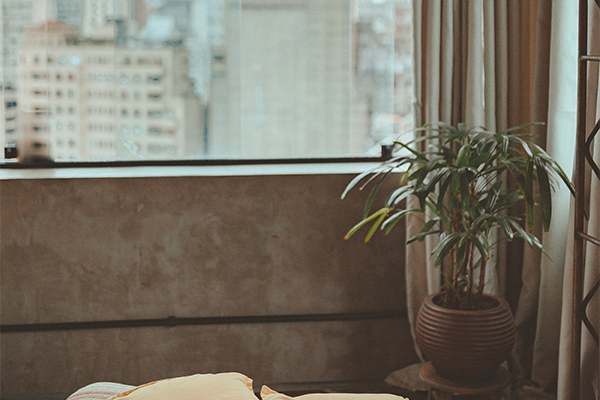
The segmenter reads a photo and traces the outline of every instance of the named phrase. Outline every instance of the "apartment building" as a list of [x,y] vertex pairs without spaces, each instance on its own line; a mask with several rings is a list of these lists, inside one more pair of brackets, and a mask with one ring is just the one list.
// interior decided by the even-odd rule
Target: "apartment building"
[[25,42],[19,53],[19,94],[20,114],[25,115],[19,128],[24,136],[38,138],[47,143],[52,158],[109,159],[171,158],[197,155],[200,151],[201,109],[199,98],[189,94],[189,53],[182,47],[129,47],[116,45],[114,38],[87,40],[80,38],[78,28],[55,21],[49,21],[40,25],[25,29]]
[[312,0],[246,0],[225,8],[223,22],[223,47],[215,49],[213,56],[212,76],[209,106],[209,146],[212,154],[227,156],[232,155],[241,157],[346,154],[363,152],[369,129],[369,113],[366,100],[357,97],[353,79],[353,2],[345,0],[318,1]]

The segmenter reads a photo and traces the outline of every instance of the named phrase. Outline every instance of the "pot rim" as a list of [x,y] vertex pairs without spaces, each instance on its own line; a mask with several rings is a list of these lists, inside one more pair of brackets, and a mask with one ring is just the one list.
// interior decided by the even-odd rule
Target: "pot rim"
[[443,310],[443,312],[454,314],[463,315],[467,315],[476,313],[481,315],[492,314],[497,313],[497,310],[501,308],[506,308],[510,309],[509,305],[505,298],[498,296],[484,293],[483,296],[498,301],[498,305],[494,307],[488,309],[482,310],[460,310],[448,308],[439,305],[432,300],[436,297],[439,296],[443,293],[441,292],[436,292],[429,295],[424,298],[422,304],[427,303],[428,307],[434,308],[439,311]]

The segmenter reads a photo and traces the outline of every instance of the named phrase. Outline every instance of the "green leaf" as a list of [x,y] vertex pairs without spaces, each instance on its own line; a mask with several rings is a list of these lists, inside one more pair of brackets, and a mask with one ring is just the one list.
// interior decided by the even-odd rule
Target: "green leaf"
[[508,150],[510,142],[508,137],[507,136],[503,136],[503,138],[501,158],[503,161],[508,155]]
[[361,228],[376,218],[380,217],[382,214],[386,214],[391,210],[387,208],[382,208],[367,218],[363,219],[352,228],[350,230],[346,235],[345,237],[346,241],[348,239]]
[[466,173],[461,173],[460,176],[460,186],[461,200],[463,207],[465,210],[469,209],[470,205],[471,196],[470,193],[469,180],[466,175]]
[[527,227],[529,231],[532,231],[534,227],[534,213],[533,208],[534,204],[533,193],[534,168],[533,167],[534,163],[532,157],[527,159],[527,164],[525,178],[525,187],[526,213]]
[[457,155],[455,151],[449,147],[441,144],[435,143],[430,144],[431,149],[436,149],[435,153],[443,155],[446,160],[456,159]]
[[380,178],[373,188],[366,202],[363,212],[363,218],[367,217],[370,211],[373,202],[380,188],[383,183],[388,177],[392,171],[388,170],[384,175],[380,177]]
[[489,160],[492,154],[490,152],[486,152],[479,155],[468,164],[469,167],[477,169],[479,165]]
[[444,199],[448,188],[452,181],[452,171],[450,170],[445,178],[439,187],[438,195],[437,208],[440,210],[442,210],[444,206]]
[[407,210],[402,210],[395,213],[388,218],[382,225],[382,229],[385,229],[385,235],[389,234],[396,224],[403,218],[407,215],[415,213],[423,213],[423,211],[419,209],[405,209]]
[[503,163],[511,173],[516,180],[519,187],[524,195],[526,195],[525,190],[525,176],[524,176],[522,171],[514,162],[510,160],[507,160],[503,162]]
[[569,189],[572,195],[574,196],[576,195],[574,186],[565,172],[562,168],[557,162],[553,160],[551,164],[551,165],[553,169],[559,176],[563,181],[565,184]]
[[368,233],[365,238],[364,242],[368,244],[369,241],[382,223],[388,214],[384,213],[380,215],[380,216],[375,222],[370,229]]
[[501,180],[497,180],[494,184],[490,186],[487,192],[488,195],[485,209],[488,212],[492,212],[495,208],[501,195],[501,187],[503,183]]
[[459,244],[459,246],[463,246],[469,240],[473,240],[471,239],[475,236],[474,233],[479,230],[484,223],[493,216],[489,214],[485,214],[478,217],[478,218],[473,221],[469,229],[464,235]]
[[487,259],[489,256],[489,251],[486,244],[485,246],[484,243],[478,236],[474,235],[470,239],[472,243],[476,246],[480,254],[483,259]]
[[543,225],[544,230],[548,231],[550,226],[552,210],[551,187],[549,177],[544,164],[540,158],[536,157],[534,159],[536,167],[539,187],[540,191],[540,199],[542,215]]
[[464,167],[466,164],[471,153],[470,150],[470,145],[467,143],[462,146],[458,153],[456,161],[456,166],[459,167]]
[[439,164],[444,165],[446,164],[443,158],[439,155],[435,155],[421,168],[420,173],[417,178],[416,184],[414,182],[414,186],[418,191],[429,174],[429,173],[436,169]]
[[412,243],[416,241],[422,241],[428,236],[433,234],[437,234],[442,232],[444,232],[440,230],[437,230],[433,231],[429,231],[420,233],[415,235],[408,239],[406,243],[407,245]]
[[510,225],[507,221],[507,219],[503,216],[497,216],[496,219],[504,235],[508,241],[512,241],[512,240],[514,236],[513,230],[511,229]]
[[528,143],[524,140],[517,136],[513,136],[522,146],[526,152],[529,157],[533,157],[533,154],[530,148]]
[[450,254],[453,247],[459,242],[462,237],[462,233],[455,232],[446,235],[442,235],[439,242],[432,251],[432,255],[435,256],[435,260],[434,264],[436,267],[442,264],[443,260]]
[[423,233],[431,230],[432,227],[437,223],[441,221],[439,218],[434,218],[432,219],[431,219],[424,224],[420,231],[420,233]]
[[426,201],[425,204],[435,215],[439,217],[442,222],[448,226],[451,226],[451,222],[447,215],[444,213],[442,209],[440,209],[434,204],[430,202]]
[[423,186],[416,191],[420,197],[421,194],[425,198],[429,197],[429,196],[435,189],[438,182],[444,178],[450,172],[449,168],[445,167],[435,173],[435,175]]
[[422,166],[420,166],[417,170],[410,174],[406,180],[409,181],[407,182],[413,181],[416,179],[420,179],[421,175],[426,175]]
[[524,239],[531,248],[537,248],[541,249],[543,248],[541,244],[537,238],[532,234],[528,232],[515,220],[509,219],[510,226],[511,224],[516,231],[515,236],[516,236]]
[[543,122],[530,122],[532,123],[528,123],[516,126],[511,127],[501,132],[499,132],[500,134],[505,135],[512,132],[524,131],[525,130],[532,126],[542,126],[546,124]]
[[368,170],[361,173],[352,179],[351,181],[346,187],[344,191],[341,196],[342,199],[344,199],[348,192],[354,187],[363,179],[367,176],[376,172],[376,171],[380,171],[379,173],[383,172],[382,166],[378,166],[376,167]]
[[387,204],[388,208],[389,207],[397,206],[399,203],[412,194],[413,188],[409,186],[404,185],[394,191],[389,197]]
[[427,159],[422,153],[415,150],[410,147],[409,145],[402,142],[394,142],[394,143],[399,145],[413,154],[417,159],[422,160],[427,160]]

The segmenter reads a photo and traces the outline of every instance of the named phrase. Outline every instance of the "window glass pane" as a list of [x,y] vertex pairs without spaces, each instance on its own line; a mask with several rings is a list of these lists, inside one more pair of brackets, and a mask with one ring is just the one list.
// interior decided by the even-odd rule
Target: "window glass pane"
[[411,129],[411,0],[2,0],[2,41],[4,52],[0,75],[3,105],[0,118],[3,145],[18,145],[19,151],[45,152],[55,160],[82,159],[103,160],[126,159],[249,158],[379,155],[381,143],[391,142],[394,135]]

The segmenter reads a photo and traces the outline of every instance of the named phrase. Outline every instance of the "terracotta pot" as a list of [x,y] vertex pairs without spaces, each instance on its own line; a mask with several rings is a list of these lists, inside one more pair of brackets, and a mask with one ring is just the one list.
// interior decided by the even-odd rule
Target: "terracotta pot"
[[449,379],[465,381],[484,380],[493,378],[500,364],[508,358],[515,341],[515,329],[513,315],[507,302],[502,298],[494,296],[485,296],[498,306],[486,310],[472,311],[447,309],[436,304],[441,295],[437,293],[427,297],[421,306],[417,320],[416,329],[417,341],[425,358],[431,361],[439,375]]

